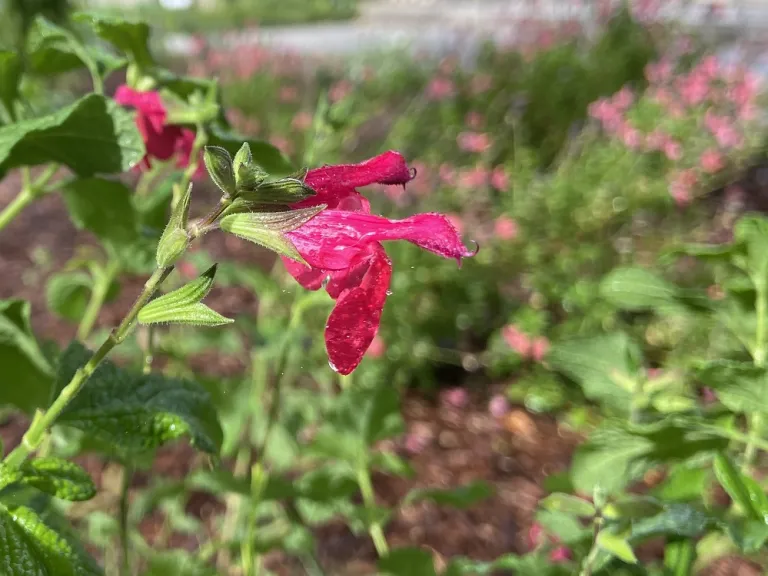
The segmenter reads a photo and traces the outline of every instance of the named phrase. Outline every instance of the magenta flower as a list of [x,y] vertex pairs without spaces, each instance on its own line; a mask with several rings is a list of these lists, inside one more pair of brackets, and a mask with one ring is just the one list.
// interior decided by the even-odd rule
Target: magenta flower
[[572,558],[572,553],[570,549],[565,546],[561,545],[556,547],[550,552],[549,557],[550,561],[555,564],[569,562]]
[[503,166],[498,166],[492,171],[490,179],[490,183],[495,189],[500,191],[504,191],[508,190],[510,184],[508,176]]
[[459,387],[455,387],[442,391],[440,398],[443,403],[454,408],[464,408],[469,402],[469,396],[465,388]]
[[487,150],[493,145],[490,136],[486,133],[481,133],[465,131],[460,133],[457,138],[457,144],[461,150],[472,153],[481,153]]
[[370,214],[370,204],[356,189],[373,184],[404,185],[413,178],[401,154],[390,151],[359,164],[327,166],[309,171],[305,183],[316,191],[316,195],[294,206],[299,207],[325,204],[327,208],[296,230],[287,235],[310,268],[284,257],[285,266],[301,285],[310,290],[317,290],[328,280],[325,288],[336,303],[326,325],[325,340],[331,366],[341,374],[349,374],[357,367],[377,332],[391,279],[392,267],[381,242],[391,240],[405,240],[441,256],[461,262],[462,258],[473,256],[474,252],[465,247],[456,229],[445,215],[434,213],[418,214],[402,220],[392,220]]
[[724,161],[720,152],[716,149],[710,148],[703,152],[700,158],[700,165],[703,171],[711,174],[722,170],[724,166]]
[[454,83],[449,79],[437,76],[431,80],[427,87],[426,94],[428,99],[435,101],[441,101],[451,97],[454,93],[455,89]]
[[502,330],[502,337],[510,348],[524,358],[528,358],[531,351],[531,341],[527,335],[514,325],[507,325]]
[[530,355],[533,360],[537,362],[542,362],[548,352],[550,348],[550,342],[546,337],[540,336],[533,339],[531,343],[530,350]]
[[[121,85],[116,91],[114,99],[118,104],[134,108],[136,112],[136,124],[145,143],[146,153],[140,165],[141,170],[150,170],[152,158],[165,162],[176,155],[178,167],[186,167],[190,162],[190,156],[195,135],[192,131],[179,126],[166,124],[167,112],[158,92],[150,91],[143,92],[134,90],[126,85]],[[205,173],[199,162],[196,177]]]

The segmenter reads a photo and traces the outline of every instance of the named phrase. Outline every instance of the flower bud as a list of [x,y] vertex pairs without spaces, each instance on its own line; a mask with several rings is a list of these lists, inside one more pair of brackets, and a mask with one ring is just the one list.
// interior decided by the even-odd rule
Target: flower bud
[[178,228],[171,230],[168,234],[164,234],[159,243],[156,254],[156,260],[159,267],[167,267],[173,265],[185,252],[190,242],[189,234],[183,229]]
[[230,197],[236,195],[236,183],[233,171],[233,163],[230,155],[224,148],[213,146],[206,146],[204,152],[204,163],[211,179],[216,185],[225,195]]

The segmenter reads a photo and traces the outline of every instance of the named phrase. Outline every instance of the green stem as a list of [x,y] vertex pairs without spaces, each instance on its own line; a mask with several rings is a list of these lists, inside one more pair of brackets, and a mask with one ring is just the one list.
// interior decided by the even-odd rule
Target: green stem
[[593,527],[593,541],[592,546],[588,554],[582,564],[582,568],[579,576],[591,576],[593,571],[594,564],[597,559],[600,549],[597,544],[597,539],[602,523],[595,519]]
[[[756,323],[755,346],[753,354],[753,359],[754,365],[761,368],[765,366],[766,354],[766,310],[768,302],[768,296],[766,293],[766,287],[760,283],[756,283]],[[757,445],[762,437],[762,430],[763,426],[762,415],[758,410],[749,415],[749,440],[745,449],[744,458],[742,465],[742,472],[748,473],[757,455]]]
[[29,169],[25,167],[22,171],[22,188],[18,195],[0,212],[0,230],[3,230],[22,211],[36,199],[40,195],[45,192],[45,187],[50,179],[58,169],[58,165],[50,164],[37,180],[32,183],[30,181]]
[[154,346],[154,326],[150,325],[147,328],[146,336],[147,340],[146,345],[146,349],[144,355],[143,367],[142,372],[146,375],[151,373],[152,369]]
[[123,474],[121,484],[121,488],[119,510],[119,530],[121,555],[120,576],[130,576],[131,572],[129,518],[129,492],[133,476],[133,471],[131,465],[125,465],[123,469]]
[[86,341],[91,333],[108,293],[114,279],[118,272],[118,265],[114,262],[109,262],[104,270],[96,270],[94,274],[94,284],[89,301],[78,328],[77,335],[78,340],[82,342]]
[[[374,509],[376,505],[375,496],[368,467],[362,464],[359,469],[357,475],[357,479],[365,507],[370,510]],[[389,548],[380,522],[372,522],[369,527],[369,532],[379,557],[383,557],[389,555]]]
[[84,366],[77,370],[68,384],[63,388],[58,396],[46,411],[38,413],[23,437],[19,445],[5,458],[4,463],[14,468],[18,468],[40,445],[46,433],[66,407],[79,392],[100,364],[114,348],[125,339],[135,324],[139,312],[149,301],[172,270],[172,266],[167,268],[158,268],[147,281],[141,294],[119,325],[112,332]]

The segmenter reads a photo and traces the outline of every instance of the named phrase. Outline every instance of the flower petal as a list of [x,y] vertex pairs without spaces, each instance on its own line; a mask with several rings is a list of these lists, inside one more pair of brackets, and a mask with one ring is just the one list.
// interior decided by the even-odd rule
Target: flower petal
[[325,270],[314,268],[309,268],[294,260],[283,256],[281,258],[288,272],[295,278],[298,283],[306,289],[313,291],[318,290],[329,273]]
[[391,263],[382,247],[379,246],[370,259],[370,264],[359,286],[344,291],[339,298],[328,320],[325,332],[326,346],[331,367],[343,375],[351,373],[359,364],[377,332],[386,299],[392,272]]
[[307,173],[305,183],[317,192],[315,196],[296,205],[298,208],[307,205],[325,204],[333,208],[345,197],[356,194],[356,188],[376,183],[393,185],[398,184],[403,185],[412,179],[412,175],[403,156],[395,151],[389,151],[358,164],[331,165],[311,170]]
[[118,104],[135,108],[141,117],[144,117],[151,126],[154,132],[161,132],[165,124],[166,116],[166,110],[158,93],[153,91],[142,92],[134,90],[126,85],[120,85],[116,91],[114,99]]
[[310,266],[329,270],[340,270],[349,267],[354,258],[366,249],[366,244],[388,240],[406,240],[437,254],[449,258],[453,258],[460,262],[461,258],[471,256],[475,253],[465,247],[456,229],[444,215],[434,213],[420,214],[401,220],[391,220],[378,216],[360,213],[335,210],[325,210],[298,229],[287,234],[298,250]]

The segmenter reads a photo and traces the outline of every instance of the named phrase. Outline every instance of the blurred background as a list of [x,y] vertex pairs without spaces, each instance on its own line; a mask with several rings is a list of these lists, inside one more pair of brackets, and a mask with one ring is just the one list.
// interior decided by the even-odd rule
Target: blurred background
[[[468,510],[417,509],[399,516],[389,532],[393,543],[426,545],[444,555],[463,554],[485,559],[530,549],[536,502],[545,492],[545,479],[567,470],[574,447],[616,400],[584,384],[579,374],[547,359],[552,348],[571,338],[627,333],[643,347],[648,370],[683,368],[701,351],[729,347],[711,336],[711,318],[635,314],[605,295],[603,279],[616,268],[636,265],[659,273],[683,287],[707,290],[716,299],[719,287],[711,270],[684,258],[671,263],[662,256],[681,241],[722,243],[731,239],[734,221],[744,212],[768,210],[768,165],[765,161],[766,109],[760,89],[768,78],[768,3],[758,0],[420,0],[0,0],[2,43],[12,47],[24,39],[37,12],[65,25],[71,10],[87,8],[150,22],[153,46],[165,65],[178,73],[219,80],[227,119],[243,134],[273,142],[297,167],[360,161],[391,148],[403,153],[418,175],[407,187],[373,187],[364,191],[378,213],[394,218],[432,210],[448,214],[467,242],[479,244],[479,254],[458,267],[406,243],[388,244],[395,271],[381,329],[355,379],[382,379],[404,390],[405,434],[395,442],[416,469],[413,479],[378,477],[375,485],[385,501],[394,500],[414,486],[452,485],[485,479],[495,486],[495,496]],[[190,277],[213,261],[222,262],[210,306],[238,320],[238,331],[166,331],[157,344],[167,372],[205,378],[237,429],[236,389],[253,357],[288,322],[288,295],[299,288],[288,280],[266,284],[273,258],[233,238],[213,238],[192,255],[185,273]],[[54,307],[43,288],[90,238],[72,232],[60,199],[48,196],[24,213],[0,238],[0,297],[24,297],[33,301],[33,324],[41,337],[64,343],[74,334],[71,315]],[[328,369],[321,334],[329,306],[306,313],[303,344],[291,352],[295,384],[333,385],[337,376]],[[332,523],[318,532],[328,562],[351,573],[364,573],[371,546]],[[83,77],[64,75],[45,87],[27,86],[29,98],[55,109],[83,89]],[[119,319],[142,279],[128,276],[125,286],[98,321],[103,330]],[[159,462],[156,473],[182,476],[190,465],[178,446]],[[759,574],[759,569],[731,556],[711,574]],[[19,182],[11,175],[0,184],[0,205],[11,199]],[[288,431],[275,457],[290,467],[293,441]],[[611,339],[592,343],[596,354],[622,352],[621,343]],[[210,184],[198,184],[195,198],[215,195]],[[141,355],[128,345],[122,353],[126,361]],[[107,84],[112,92],[122,79],[114,76]],[[194,529],[180,535],[194,543]]]

